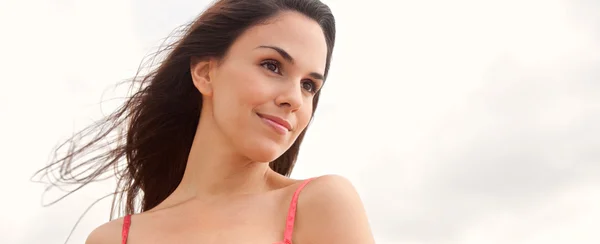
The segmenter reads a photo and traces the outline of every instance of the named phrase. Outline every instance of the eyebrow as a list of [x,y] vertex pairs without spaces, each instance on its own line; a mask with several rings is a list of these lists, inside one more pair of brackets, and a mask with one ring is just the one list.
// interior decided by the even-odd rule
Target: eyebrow
[[[274,46],[269,46],[262,45],[257,47],[258,48],[266,48],[274,50],[284,59],[289,62],[289,63],[294,64],[294,60],[292,56],[287,52],[281,48]],[[312,72],[309,74],[312,78],[317,79],[324,80],[324,76],[321,74],[316,72]]]

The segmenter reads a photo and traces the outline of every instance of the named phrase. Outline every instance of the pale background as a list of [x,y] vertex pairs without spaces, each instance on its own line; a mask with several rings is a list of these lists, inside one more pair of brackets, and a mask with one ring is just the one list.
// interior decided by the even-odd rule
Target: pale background
[[[533,244],[582,243],[600,243],[600,2],[592,0],[401,1],[383,0],[329,0],[337,20],[338,35],[331,71],[315,120],[306,140],[293,177],[300,178],[332,173],[344,175],[353,181],[362,196],[378,243],[384,244],[513,243]],[[40,207],[44,185],[29,183],[32,173],[46,164],[53,147],[78,128],[87,125],[114,106],[98,103],[115,96],[111,89],[116,83],[132,76],[143,57],[150,53],[170,31],[195,17],[208,3],[201,0],[107,0],[103,1],[69,0],[1,0],[0,5],[0,158],[3,167],[0,173],[0,243],[62,243],[85,209],[95,200],[111,190],[110,183],[94,185],[48,208]],[[88,232],[108,219],[110,200],[106,199],[94,207],[82,220],[69,243],[83,243]],[[46,203],[60,194],[56,189],[45,197]]]

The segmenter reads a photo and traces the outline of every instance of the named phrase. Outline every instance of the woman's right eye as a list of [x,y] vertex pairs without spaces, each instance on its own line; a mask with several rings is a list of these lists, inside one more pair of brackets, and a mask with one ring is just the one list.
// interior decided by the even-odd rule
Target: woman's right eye
[[261,65],[262,66],[267,69],[274,73],[281,74],[280,67],[280,63],[274,60],[266,60],[262,62]]

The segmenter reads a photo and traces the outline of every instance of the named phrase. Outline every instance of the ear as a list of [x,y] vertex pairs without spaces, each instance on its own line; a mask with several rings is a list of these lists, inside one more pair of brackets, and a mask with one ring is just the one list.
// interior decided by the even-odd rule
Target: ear
[[209,59],[200,59],[195,57],[191,59],[190,67],[190,71],[192,79],[194,85],[203,96],[212,96],[213,92],[211,77],[211,73],[214,66],[213,62]]

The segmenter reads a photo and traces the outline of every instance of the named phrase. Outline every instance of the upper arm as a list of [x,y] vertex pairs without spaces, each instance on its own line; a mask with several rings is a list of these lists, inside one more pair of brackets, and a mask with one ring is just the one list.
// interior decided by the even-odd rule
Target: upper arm
[[122,219],[123,218],[111,221],[100,226],[93,230],[88,236],[86,240],[85,244],[104,244],[121,243],[121,236],[120,231],[121,233],[121,226],[123,221]]
[[298,202],[297,225],[297,231],[295,236],[300,243],[323,244],[366,244],[375,243],[362,202],[356,190],[348,180],[340,176],[332,175],[327,175],[315,179],[305,187]]

